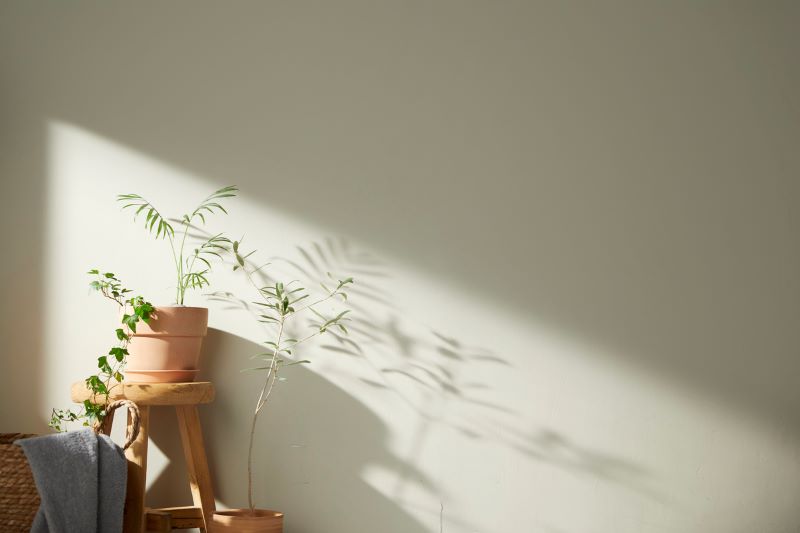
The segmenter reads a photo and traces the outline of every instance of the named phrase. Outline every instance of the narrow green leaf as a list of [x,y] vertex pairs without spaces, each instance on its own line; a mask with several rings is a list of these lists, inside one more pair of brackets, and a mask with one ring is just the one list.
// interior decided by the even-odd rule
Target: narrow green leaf
[[295,365],[300,364],[309,364],[312,362],[309,360],[298,360],[300,361],[295,361],[288,363],[287,363],[282,366],[286,366],[286,367]]

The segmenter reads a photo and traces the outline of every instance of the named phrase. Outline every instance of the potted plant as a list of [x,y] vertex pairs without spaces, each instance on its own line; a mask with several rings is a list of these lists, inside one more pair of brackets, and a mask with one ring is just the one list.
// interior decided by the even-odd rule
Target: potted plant
[[[198,207],[178,220],[168,220],[149,202],[137,194],[118,195],[118,201],[126,202],[122,209],[135,208],[135,219],[141,214],[145,219],[145,226],[152,235],[169,241],[176,272],[176,301],[174,306],[154,306],[142,296],[131,296],[133,291],[125,287],[114,273],[93,269],[88,272],[93,278],[89,286],[117,304],[120,310],[120,326],[115,331],[116,343],[107,353],[97,359],[97,372],[84,380],[92,395],[79,410],[53,408],[49,425],[57,431],[65,431],[69,422],[81,422],[85,425],[97,424],[103,421],[111,390],[126,378],[135,382],[161,382],[188,381],[194,379],[202,340],[206,333],[208,308],[183,306],[187,291],[209,286],[207,275],[211,268],[211,259],[229,251],[230,240],[221,234],[211,235],[187,252],[189,231],[198,220],[204,224],[206,215],[226,211],[219,201],[236,195],[238,189],[232,185],[215,191],[203,200]],[[182,225],[178,241],[171,222]]]
[[[253,277],[262,267],[251,269],[246,259],[255,252],[240,254],[240,242],[233,241],[232,252],[235,261],[233,269],[242,271],[257,295],[258,300],[251,302],[258,307],[257,319],[269,328],[272,338],[264,343],[267,350],[252,357],[261,360],[263,364],[242,371],[263,372],[263,378],[252,414],[248,443],[247,466],[248,508],[222,510],[214,513],[210,530],[213,533],[240,532],[257,533],[281,533],[283,525],[283,514],[276,511],[256,508],[253,495],[253,453],[257,422],[260,414],[267,404],[276,382],[281,381],[280,373],[282,369],[295,365],[310,363],[305,359],[298,359],[296,352],[299,346],[334,329],[344,334],[349,333],[344,323],[350,310],[344,309],[328,317],[318,310],[319,305],[334,299],[347,300],[346,287],[354,282],[352,278],[336,279],[329,273],[330,284],[321,283],[324,292],[315,299],[311,299],[311,294],[296,281],[286,283],[276,282],[263,285]],[[237,301],[233,294],[227,293],[212,293],[216,298]],[[309,315],[310,321],[306,326],[296,325],[296,318]]]
[[[185,214],[179,219],[168,219],[150,202],[138,194],[123,194],[118,196],[117,200],[124,203],[122,209],[134,209],[134,219],[143,216],[145,229],[157,239],[168,240],[175,270],[176,293],[174,306],[156,306],[149,319],[133,332],[128,349],[127,375],[130,381],[141,382],[175,382],[192,381],[197,373],[201,343],[207,332],[208,308],[184,306],[186,293],[192,289],[199,289],[209,285],[207,275],[211,269],[211,260],[228,250],[230,240],[219,233],[203,239],[198,245],[187,248],[188,231],[198,223],[205,224],[207,214],[228,213],[220,203],[223,199],[235,196],[238,190],[236,186],[228,186],[215,191],[207,197],[189,214]],[[177,236],[172,223],[180,226]]]

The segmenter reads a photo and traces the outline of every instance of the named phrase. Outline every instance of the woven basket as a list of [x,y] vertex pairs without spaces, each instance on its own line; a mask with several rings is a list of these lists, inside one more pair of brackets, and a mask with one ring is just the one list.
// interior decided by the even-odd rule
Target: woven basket
[[7,532],[29,532],[35,515],[39,507],[40,500],[28,462],[21,447],[12,444],[16,440],[36,435],[13,433],[2,433],[0,437],[0,531]]
[[[35,516],[40,505],[40,499],[28,461],[21,447],[12,443],[17,440],[37,436],[31,434],[9,433],[0,433],[0,532],[5,533],[29,532]],[[105,425],[94,428],[97,433],[108,433],[113,411],[120,407],[127,407],[132,423],[129,429],[123,449],[127,449],[135,439],[139,431],[139,412],[135,403],[128,400],[117,400],[106,407],[107,416]]]

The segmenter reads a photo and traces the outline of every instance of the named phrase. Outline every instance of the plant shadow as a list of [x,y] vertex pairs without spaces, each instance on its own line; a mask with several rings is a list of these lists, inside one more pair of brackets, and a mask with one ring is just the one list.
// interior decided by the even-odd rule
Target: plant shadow
[[[280,384],[259,421],[256,437],[254,467],[254,493],[259,505],[280,510],[286,514],[287,529],[291,531],[324,531],[332,521],[344,530],[419,532],[428,531],[419,522],[366,482],[361,475],[367,467],[376,466],[395,472],[410,467],[390,451],[388,428],[374,413],[338,387],[304,367],[294,367],[288,374],[288,382]],[[227,332],[211,329],[205,343],[206,361],[202,378],[214,382],[217,389],[217,401],[201,413],[209,456],[215,458],[212,472],[222,504],[233,507],[246,507],[246,458],[249,423],[263,375],[259,373],[240,373],[239,369],[247,365],[249,356],[262,348],[257,344]],[[422,472],[416,471],[415,476],[430,489],[435,489]],[[237,471],[238,475],[223,475],[223,471]]]

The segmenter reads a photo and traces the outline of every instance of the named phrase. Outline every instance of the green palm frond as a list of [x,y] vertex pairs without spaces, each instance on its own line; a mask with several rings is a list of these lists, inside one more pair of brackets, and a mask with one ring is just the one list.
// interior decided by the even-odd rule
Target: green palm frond
[[145,213],[145,228],[157,238],[174,237],[174,230],[170,223],[163,217],[156,207],[138,194],[121,194],[117,196],[117,202],[125,202],[122,208],[124,210],[129,208],[135,209],[134,216],[135,221],[141,213]]
[[222,188],[214,192],[202,201],[200,205],[189,215],[184,215],[183,220],[188,223],[196,217],[201,219],[205,224],[205,216],[204,211],[213,214],[218,211],[227,214],[226,209],[217,201],[222,199],[236,196],[238,189],[236,185],[230,185]]
[[223,259],[222,254],[228,251],[230,242],[232,242],[220,233],[209,238],[200,244],[194,251],[192,256],[185,258],[187,269],[191,270],[194,262],[198,260],[206,265],[207,269],[211,270],[211,265],[210,261],[215,257],[221,260]]
[[199,272],[191,272],[185,275],[183,279],[184,286],[194,289],[199,289],[205,286],[211,285],[205,275],[210,271],[207,269]]

